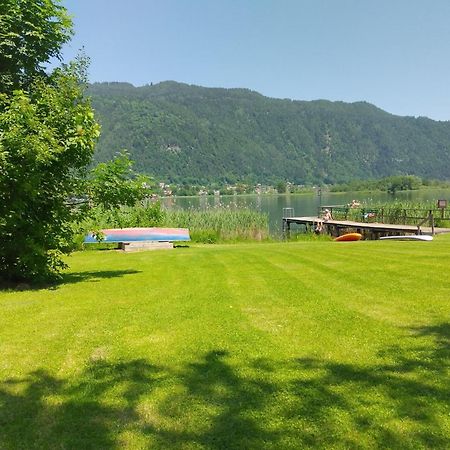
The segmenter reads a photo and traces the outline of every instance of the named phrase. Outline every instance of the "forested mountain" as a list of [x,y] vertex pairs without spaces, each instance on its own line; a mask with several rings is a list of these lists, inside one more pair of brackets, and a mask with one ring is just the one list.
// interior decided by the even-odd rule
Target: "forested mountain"
[[296,101],[268,98],[246,89],[205,88],[172,82],[163,82],[158,84],[136,87],[126,83],[97,83],[90,86],[93,105],[102,127],[102,134],[97,148],[96,157],[98,161],[108,160],[117,150],[128,149],[136,163],[136,169],[167,181],[195,180],[200,181],[225,181],[232,182],[245,179],[262,182],[277,180],[288,180],[299,184],[321,182],[330,183],[343,182],[353,179],[375,178],[399,174],[412,174],[427,178],[450,179],[450,122],[438,122],[425,118],[403,117],[392,115],[366,102]]

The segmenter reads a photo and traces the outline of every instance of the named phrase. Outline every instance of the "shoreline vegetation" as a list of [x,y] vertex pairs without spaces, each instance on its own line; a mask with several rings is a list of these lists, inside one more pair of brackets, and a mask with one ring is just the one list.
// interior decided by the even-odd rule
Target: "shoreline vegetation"
[[81,233],[77,233],[76,248],[83,248],[82,244],[85,230],[96,230],[108,228],[153,227],[163,227],[188,228],[190,232],[192,243],[211,243],[249,241],[260,241],[270,239],[269,226],[267,214],[245,208],[236,208],[224,207],[200,209],[191,208],[184,210],[169,210],[162,208],[160,201],[137,204],[133,207],[123,207],[113,210],[107,210],[103,208],[96,208],[92,217],[81,225]]
[[[228,206],[207,206],[201,209],[192,208],[171,210],[163,208],[159,201],[140,203],[133,207],[128,206],[112,210],[97,207],[91,217],[82,224],[75,240],[75,249],[83,249],[83,240],[86,230],[98,230],[108,228],[159,227],[189,228],[192,243],[206,243],[210,244],[258,241],[277,241],[281,239],[282,235],[271,235],[269,228],[269,217],[267,213],[263,213],[249,208]],[[404,224],[415,224],[428,215],[430,210],[435,212],[435,226],[450,226],[449,210],[441,211],[436,210],[436,205],[431,201],[423,201],[419,202],[398,200],[389,203],[377,202],[369,205],[363,204],[357,208],[352,208],[348,205],[335,209],[334,214],[336,219],[363,221],[362,217],[366,212],[375,221],[387,223]],[[302,232],[302,236],[294,236],[294,240],[317,239],[316,235]]]

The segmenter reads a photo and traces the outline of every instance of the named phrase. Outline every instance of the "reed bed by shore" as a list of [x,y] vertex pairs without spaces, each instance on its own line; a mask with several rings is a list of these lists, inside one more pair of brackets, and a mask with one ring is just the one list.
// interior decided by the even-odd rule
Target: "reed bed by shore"
[[[81,225],[84,230],[91,230],[109,228],[148,227],[164,227],[189,228],[192,241],[202,243],[230,242],[254,240],[260,241],[269,238],[268,215],[254,210],[245,208],[214,207],[201,209],[169,210],[162,209],[159,203],[149,203],[144,205],[137,205],[133,207],[125,207],[115,210],[109,210],[97,209],[93,218]],[[80,233],[79,239],[83,238]]]
[[267,215],[248,209],[211,208],[209,209],[199,210],[195,209],[166,211],[163,224],[166,226],[189,228],[192,240],[196,242],[211,243],[227,241],[254,240],[260,241],[269,238],[268,219]]

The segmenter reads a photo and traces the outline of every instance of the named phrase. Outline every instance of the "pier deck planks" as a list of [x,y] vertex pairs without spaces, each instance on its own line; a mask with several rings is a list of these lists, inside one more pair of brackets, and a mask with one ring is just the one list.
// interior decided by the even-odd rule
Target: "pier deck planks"
[[[290,224],[294,223],[297,224],[302,224],[308,226],[312,226],[318,222],[322,222],[326,225],[333,226],[338,229],[343,228],[348,228],[363,229],[374,232],[394,232],[417,233],[418,227],[414,225],[407,225],[395,224],[379,223],[375,222],[371,223],[359,222],[344,220],[329,220],[325,222],[320,218],[316,217],[283,217],[283,224],[289,228]],[[444,228],[434,227],[434,234],[450,233],[450,228]],[[421,226],[420,229],[422,234],[432,234],[432,227]]]

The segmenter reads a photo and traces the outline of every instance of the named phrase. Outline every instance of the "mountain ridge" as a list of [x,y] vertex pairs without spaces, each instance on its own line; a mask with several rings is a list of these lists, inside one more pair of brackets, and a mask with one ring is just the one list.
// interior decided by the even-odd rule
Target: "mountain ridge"
[[191,179],[199,181],[218,180],[231,182],[247,178],[257,181],[289,180],[301,184],[322,182],[329,183],[344,182],[357,178],[373,178],[402,174],[408,174],[431,178],[448,179],[450,174],[450,121],[436,121],[423,117],[397,116],[364,101],[348,103],[342,101],[274,99],[246,88],[209,88],[170,81],[137,87],[129,83],[118,82],[96,83],[89,86],[89,91],[102,131],[95,157],[98,161],[106,160],[122,148],[128,149],[138,170],[168,181]]

